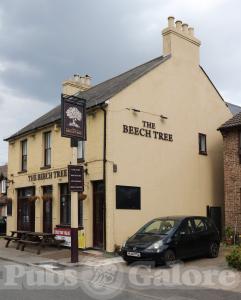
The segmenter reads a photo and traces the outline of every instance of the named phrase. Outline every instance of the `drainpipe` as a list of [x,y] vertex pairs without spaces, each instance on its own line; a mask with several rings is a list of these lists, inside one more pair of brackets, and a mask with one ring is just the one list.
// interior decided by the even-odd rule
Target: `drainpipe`
[[103,247],[105,251],[106,249],[106,161],[107,163],[106,154],[106,149],[107,125],[107,112],[104,106],[102,106],[100,107],[103,112],[104,120],[103,128],[104,132],[103,137],[103,175],[104,191],[104,195],[103,214],[103,220],[104,218],[103,227],[103,241],[104,245]]

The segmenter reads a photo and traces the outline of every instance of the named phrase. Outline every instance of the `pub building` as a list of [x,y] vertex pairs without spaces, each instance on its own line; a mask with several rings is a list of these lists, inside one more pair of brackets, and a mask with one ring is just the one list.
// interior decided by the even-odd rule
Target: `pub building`
[[[82,232],[82,247],[103,249],[111,253],[145,223],[156,217],[172,215],[203,215],[215,211],[220,223],[222,219],[224,195],[223,190],[223,153],[222,138],[217,128],[232,116],[232,106],[226,103],[200,64],[199,55],[201,42],[194,36],[194,29],[169,16],[167,28],[162,31],[163,41],[163,54],[118,76],[91,87],[91,77],[77,75],[63,82],[63,94],[77,96],[86,100],[87,110],[86,126],[87,134],[87,142],[78,142],[78,163],[84,167],[84,194],[79,194],[79,227]],[[69,139],[62,137],[60,128],[61,116],[60,104],[41,117],[6,139],[9,144],[9,163],[8,176],[11,182],[8,189],[8,198],[12,198],[12,216],[8,217],[7,231],[18,229],[53,232],[67,236],[70,225],[70,209],[71,203],[68,182],[67,169],[72,157],[72,151]]]

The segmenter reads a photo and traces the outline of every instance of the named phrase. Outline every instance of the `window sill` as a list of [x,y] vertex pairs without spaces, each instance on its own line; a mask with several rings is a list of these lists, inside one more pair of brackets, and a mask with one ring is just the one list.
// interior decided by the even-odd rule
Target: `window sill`
[[21,170],[23,171],[19,171],[18,174],[22,174],[27,173],[27,170]]
[[51,167],[51,165],[47,165],[47,166],[40,167],[40,170],[44,170],[52,168]]
[[199,152],[199,155],[202,155],[207,156],[208,155],[207,152]]

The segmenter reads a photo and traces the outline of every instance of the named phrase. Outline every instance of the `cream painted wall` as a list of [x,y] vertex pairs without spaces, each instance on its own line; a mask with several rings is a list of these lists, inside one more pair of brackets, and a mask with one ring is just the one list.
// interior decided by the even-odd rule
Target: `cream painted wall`
[[[198,64],[194,64],[192,60],[186,60],[175,57],[171,58],[111,99],[108,109],[108,140],[107,157],[110,166],[112,160],[118,167],[118,172],[114,173],[109,167],[108,180],[108,193],[107,198],[109,224],[107,233],[108,247],[110,252],[114,244],[120,245],[127,237],[131,235],[141,226],[152,218],[170,215],[206,215],[206,205],[215,206],[223,206],[223,178],[222,137],[216,129],[231,116],[230,111],[200,68]],[[128,185],[141,187],[141,210],[115,210],[115,185]],[[155,123],[157,131],[172,133],[174,142],[170,142],[123,133],[123,124],[141,127],[143,120]],[[198,133],[203,133],[207,135],[208,156],[199,155]],[[125,109],[132,107],[143,111],[137,114]],[[161,120],[158,115],[168,116],[168,120]]]
[[[72,151],[70,147],[70,140],[66,138],[61,138],[60,128],[55,125],[49,127],[11,142],[9,145],[9,156],[8,160],[9,164],[8,173],[9,178],[15,182],[8,188],[8,197],[13,198],[13,212],[12,217],[8,216],[7,231],[16,230],[17,226],[17,189],[22,187],[35,186],[37,196],[42,196],[42,185],[53,185],[53,229],[60,221],[60,200],[59,184],[68,182],[68,177],[55,178],[30,182],[27,176],[36,173],[48,172],[53,170],[66,168],[70,162],[72,157]],[[84,202],[84,224],[86,231],[86,243],[88,247],[92,246],[92,189],[91,182],[94,180],[101,180],[103,177],[103,165],[102,161],[103,153],[103,112],[99,110],[87,116],[87,133],[88,139],[85,143],[85,162],[88,173],[85,177],[85,191],[87,198]],[[43,149],[43,133],[50,130],[52,134],[52,158],[51,169],[43,170],[40,169],[43,165],[44,154]],[[43,207],[42,200],[38,199],[35,203],[35,231],[42,231],[43,227]],[[20,173],[21,167],[21,141],[27,138],[28,144],[28,152],[27,173]]]

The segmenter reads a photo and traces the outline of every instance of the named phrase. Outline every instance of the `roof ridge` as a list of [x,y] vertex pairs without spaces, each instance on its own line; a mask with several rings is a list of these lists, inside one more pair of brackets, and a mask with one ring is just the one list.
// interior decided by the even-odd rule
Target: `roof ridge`
[[90,90],[95,88],[102,84],[107,83],[107,82],[117,78],[120,76],[122,76],[140,67],[148,64],[156,60],[158,60],[162,58],[165,58],[171,55],[163,56],[165,55],[160,55],[162,56],[157,57],[139,65],[128,70],[118,74],[119,75],[116,75],[99,83],[93,86],[87,90],[81,92],[77,92],[75,95],[81,94],[86,92],[90,91]]

